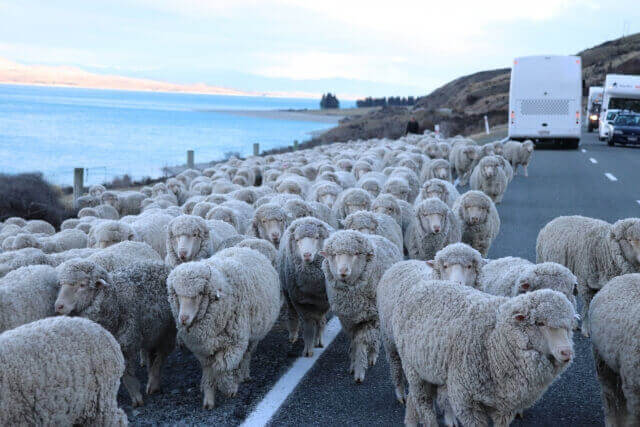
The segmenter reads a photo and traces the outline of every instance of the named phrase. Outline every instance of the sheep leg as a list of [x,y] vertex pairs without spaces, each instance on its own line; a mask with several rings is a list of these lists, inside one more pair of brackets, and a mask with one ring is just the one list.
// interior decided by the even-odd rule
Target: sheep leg
[[246,351],[240,364],[239,371],[240,375],[239,376],[239,381],[242,382],[247,381],[251,379],[250,372],[250,364],[252,356],[256,349],[258,345],[259,341],[250,341],[248,347],[247,351]]
[[318,327],[317,323],[314,319],[308,318],[303,318],[303,336],[304,346],[303,357],[313,357],[313,349],[316,342],[317,332]]
[[626,414],[626,409],[625,395],[622,390],[620,375],[609,368],[594,348],[593,352],[597,376],[601,387],[605,417],[605,423],[606,427],[623,425],[623,421]]
[[476,404],[472,402],[463,402],[462,404],[458,404],[457,407],[453,405],[454,412],[457,416],[463,426],[478,426],[483,427],[488,426],[488,421],[486,416],[484,412],[481,407]]
[[220,372],[216,373],[215,382],[215,388],[221,392],[228,397],[235,397],[237,394],[239,384],[238,383],[238,379],[240,375],[239,369],[235,371],[227,372]]
[[434,410],[434,404],[437,394],[437,390],[436,386],[423,380],[415,369],[409,366],[405,370],[409,391],[407,399],[407,407],[405,413],[405,425],[410,426],[416,426],[419,420],[424,426],[428,427],[433,426],[438,426],[436,414]]
[[518,164],[513,165],[512,163],[513,173],[515,177],[518,173],[517,174]]
[[203,409],[208,410],[212,410],[215,406],[215,384],[216,382],[213,369],[211,365],[204,366],[203,364],[202,371],[201,388],[203,392]]
[[297,312],[293,304],[285,292],[285,299],[287,303],[287,326],[289,334],[289,342],[294,343],[297,341],[299,332],[299,317]]
[[129,365],[131,364],[128,363],[123,376],[122,381],[126,389],[129,394],[132,401],[132,407],[137,407],[143,405],[143,399],[142,395],[140,391],[140,383],[135,374],[135,369]]
[[458,423],[452,408],[449,401],[448,394],[446,386],[440,386],[437,390],[437,406],[443,411],[444,415],[444,424],[448,427],[457,427]]
[[499,411],[494,411],[491,415],[493,422],[494,427],[508,427],[514,418],[514,413],[506,413]]
[[323,315],[321,319],[317,322],[318,324],[318,334],[317,332],[315,347],[318,348],[322,348],[324,347],[323,336],[325,329],[327,321],[326,322],[326,317]]
[[[148,362],[147,360],[148,380],[146,391],[147,394],[152,394],[160,390],[161,378],[162,370],[168,356],[174,349],[176,340],[175,330],[170,331],[160,343],[159,347],[152,353],[147,352]],[[153,354],[153,358],[149,357]]]
[[521,165],[523,166],[524,174],[525,177],[528,177],[527,164],[525,164]]
[[[624,422],[624,426],[638,426],[640,422],[640,389],[638,385],[625,382],[622,388],[624,395],[626,399],[626,416]],[[635,371],[634,373],[631,375],[635,375]]]
[[594,297],[598,291],[591,288],[587,285],[579,282],[578,291],[584,302],[582,310],[582,320],[581,331],[583,336],[589,337],[589,318],[588,314],[591,301]]
[[400,404],[404,404],[406,401],[406,397],[405,388],[406,380],[399,355],[396,348],[391,343],[387,343],[387,339],[384,340],[385,346],[385,351],[390,368],[391,378],[395,388],[395,394],[397,399]]

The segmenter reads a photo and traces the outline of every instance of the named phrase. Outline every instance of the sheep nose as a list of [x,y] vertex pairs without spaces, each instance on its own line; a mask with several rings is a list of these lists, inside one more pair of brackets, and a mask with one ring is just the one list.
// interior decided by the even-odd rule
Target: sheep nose
[[567,348],[561,350],[560,353],[562,361],[566,362],[572,359],[573,353],[572,349]]
[[186,251],[180,251],[179,255],[180,259],[184,261],[186,259],[187,255]]
[[63,314],[64,306],[64,304],[57,304],[55,308],[57,313],[59,314]]
[[273,241],[274,241],[278,242],[280,237],[278,233],[271,233],[271,237]]
[[303,256],[304,260],[310,260],[311,258],[311,253],[307,252],[303,253]]
[[186,325],[186,324],[188,320],[188,316],[184,315],[181,315],[180,317],[180,321],[182,325]]
[[433,229],[434,233],[436,233],[436,234],[440,232],[440,227],[438,226],[434,226]]
[[479,222],[479,218],[477,217],[471,217],[470,219],[473,224],[474,222],[474,224]]

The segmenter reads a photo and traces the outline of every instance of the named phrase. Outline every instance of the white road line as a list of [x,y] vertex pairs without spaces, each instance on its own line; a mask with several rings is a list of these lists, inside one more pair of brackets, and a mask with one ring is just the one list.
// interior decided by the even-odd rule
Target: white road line
[[596,164],[598,163],[596,159],[595,158],[591,158],[589,159],[591,163]]
[[586,153],[588,151],[585,149],[581,149],[582,154],[583,153]]
[[618,180],[615,176],[610,173],[606,172],[608,173],[605,173],[605,175],[610,181],[614,181],[614,182]]
[[636,201],[640,206],[640,200],[636,200]]
[[297,359],[291,367],[278,381],[240,426],[242,427],[260,427],[265,426],[296,387],[311,368],[332,342],[341,330],[341,325],[336,315],[326,325],[325,333],[324,348],[315,348],[313,358],[301,357]]

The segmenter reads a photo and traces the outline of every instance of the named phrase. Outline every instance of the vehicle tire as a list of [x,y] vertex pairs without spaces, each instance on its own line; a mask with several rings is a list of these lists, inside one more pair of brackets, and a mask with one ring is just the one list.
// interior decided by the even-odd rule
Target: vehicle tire
[[609,146],[613,146],[615,145],[612,139],[608,139],[607,141],[607,145]]
[[575,140],[570,140],[566,142],[566,147],[569,149],[578,149],[580,140],[578,139],[573,139]]
[[602,141],[600,142],[604,141],[604,138],[600,136],[598,136],[599,141]]

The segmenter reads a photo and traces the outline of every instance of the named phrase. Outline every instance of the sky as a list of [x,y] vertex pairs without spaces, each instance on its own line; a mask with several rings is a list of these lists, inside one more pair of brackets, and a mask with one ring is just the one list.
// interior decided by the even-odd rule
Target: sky
[[0,0],[0,57],[26,64],[77,66],[91,72],[157,79],[178,83],[203,83],[254,92],[336,92],[338,97],[423,95],[457,77],[479,71],[510,66],[514,57],[537,54],[572,54],[614,38],[640,31],[640,8],[637,0],[596,1],[592,0],[476,0],[438,1],[284,0],[110,0]]

